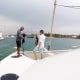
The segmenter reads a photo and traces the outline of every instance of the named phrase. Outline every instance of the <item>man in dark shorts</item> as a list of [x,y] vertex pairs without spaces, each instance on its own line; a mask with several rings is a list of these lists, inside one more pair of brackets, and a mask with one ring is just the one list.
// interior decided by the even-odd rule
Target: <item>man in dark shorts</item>
[[22,36],[21,31],[25,30],[24,29],[23,25],[17,32],[16,40],[17,50],[17,56],[20,57],[21,56],[20,53],[21,43],[22,38],[23,40],[23,34]]

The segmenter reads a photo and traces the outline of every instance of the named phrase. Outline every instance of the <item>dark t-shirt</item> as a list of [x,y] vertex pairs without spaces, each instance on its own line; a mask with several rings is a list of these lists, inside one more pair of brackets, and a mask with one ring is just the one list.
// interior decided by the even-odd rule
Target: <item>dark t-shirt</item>
[[17,31],[16,41],[21,41],[21,35],[22,35],[20,30]]

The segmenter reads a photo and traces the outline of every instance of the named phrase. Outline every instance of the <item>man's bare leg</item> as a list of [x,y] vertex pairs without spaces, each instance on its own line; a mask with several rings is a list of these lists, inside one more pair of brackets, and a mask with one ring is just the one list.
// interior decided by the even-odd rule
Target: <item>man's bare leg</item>
[[17,48],[17,55],[18,57],[21,56],[20,53],[20,48]]
[[41,54],[41,59],[43,59],[43,54]]
[[35,51],[33,51],[34,55],[34,59],[37,60],[37,56]]

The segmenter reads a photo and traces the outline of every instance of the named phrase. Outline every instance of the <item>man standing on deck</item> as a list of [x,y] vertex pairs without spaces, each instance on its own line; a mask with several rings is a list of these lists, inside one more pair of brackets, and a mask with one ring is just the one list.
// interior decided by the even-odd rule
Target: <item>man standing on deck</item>
[[40,30],[40,34],[38,44],[34,49],[33,51],[35,60],[37,60],[36,50],[37,51],[39,51],[41,55],[41,59],[43,59],[43,57],[44,45],[45,40],[44,31],[42,30]]
[[20,54],[21,43],[22,38],[23,40],[23,34],[22,36],[21,31],[25,30],[24,29],[23,25],[17,32],[16,40],[17,48],[17,57],[18,57],[22,56]]

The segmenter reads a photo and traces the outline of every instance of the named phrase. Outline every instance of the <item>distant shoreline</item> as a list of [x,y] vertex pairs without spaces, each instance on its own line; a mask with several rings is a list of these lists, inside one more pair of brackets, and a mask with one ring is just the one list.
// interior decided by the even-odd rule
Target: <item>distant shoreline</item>
[[[52,39],[53,37],[56,38],[69,38],[76,39],[80,39],[80,35],[69,35],[57,34],[52,34]],[[36,34],[29,34],[31,35],[26,34],[26,37],[30,38],[34,38],[38,35]],[[45,35],[46,37],[50,38],[50,33],[45,33]],[[8,35],[11,36],[17,36],[15,35]]]

